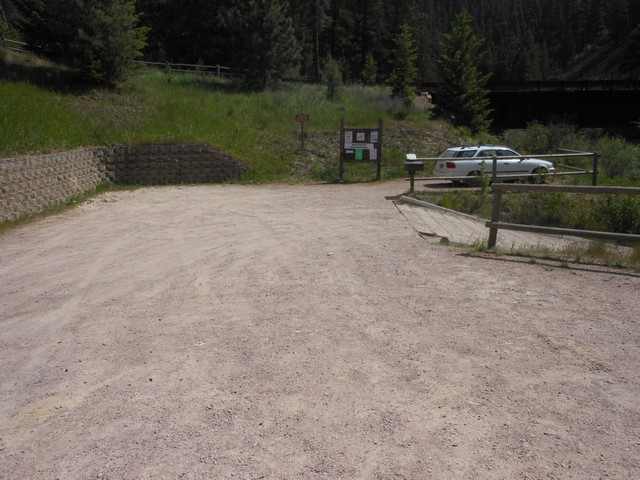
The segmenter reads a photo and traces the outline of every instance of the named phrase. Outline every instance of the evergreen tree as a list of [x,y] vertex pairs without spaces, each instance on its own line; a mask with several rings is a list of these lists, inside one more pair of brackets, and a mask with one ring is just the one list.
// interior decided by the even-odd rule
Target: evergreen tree
[[20,32],[25,42],[29,44],[34,51],[52,60],[60,62],[64,61],[70,44],[73,40],[78,27],[80,7],[76,2],[68,4],[62,0],[17,0],[18,17],[16,22],[16,26]]
[[124,78],[132,67],[135,59],[141,56],[141,51],[145,44],[146,29],[137,26],[138,17],[135,11],[135,0],[77,0],[70,2],[63,0],[20,0],[16,5],[21,13],[18,26],[26,41],[37,49],[38,53],[76,69],[86,79],[106,84],[111,84]]
[[257,90],[264,90],[286,76],[293,76],[298,74],[300,58],[300,48],[297,42],[291,18],[287,16],[286,5],[282,0],[244,0],[228,10],[226,17],[226,26],[231,38],[231,44],[234,66],[245,70],[244,79],[245,87]]
[[323,32],[329,23],[329,0],[290,0],[291,9],[294,17],[296,28],[296,32],[302,47],[302,58],[303,75],[318,83],[321,79],[321,70],[320,61],[323,55],[321,48],[321,41]]
[[112,84],[124,78],[133,66],[135,60],[141,56],[141,51],[145,44],[146,29],[136,28],[137,18],[133,0],[87,0],[79,13],[79,27],[73,39],[68,47],[67,58],[67,64],[83,73],[88,78],[106,84]]
[[229,0],[218,0],[214,2],[207,0],[190,0],[186,2],[178,2],[171,0],[137,0],[136,4],[141,14],[141,24],[150,29],[148,36],[148,47],[145,52],[145,58],[152,61],[164,62],[164,61],[195,64],[201,62],[207,64],[232,65],[228,36],[222,24],[223,19],[221,14]]
[[484,55],[483,40],[474,33],[472,23],[472,16],[466,9],[457,15],[452,27],[451,33],[445,34],[442,44],[443,52],[438,64],[442,82],[442,90],[438,96],[437,113],[447,118],[455,125],[468,127],[474,132],[486,130],[490,125],[488,91],[485,87],[491,74],[482,74],[478,66]]
[[392,65],[391,74],[388,82],[391,87],[393,96],[403,98],[406,104],[410,104],[415,94],[415,84],[418,73],[416,63],[418,55],[410,28],[408,24],[404,24],[394,40],[395,46],[392,53]]
[[330,54],[325,61],[323,72],[323,80],[327,87],[327,98],[330,100],[337,100],[340,96],[340,92],[343,82],[340,65]]
[[377,83],[378,75],[378,65],[373,55],[374,54],[369,53],[366,58],[362,74],[364,85],[374,85]]

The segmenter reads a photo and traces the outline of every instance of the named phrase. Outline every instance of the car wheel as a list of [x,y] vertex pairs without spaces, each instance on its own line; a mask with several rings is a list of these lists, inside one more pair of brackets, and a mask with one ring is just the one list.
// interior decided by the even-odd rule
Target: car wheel
[[530,178],[530,182],[533,183],[540,184],[545,183],[546,176],[548,172],[546,168],[540,167],[536,167],[532,172],[533,175]]
[[468,174],[468,178],[465,183],[469,186],[472,187],[478,187],[482,185],[482,181],[481,177],[482,173],[479,171],[474,171]]

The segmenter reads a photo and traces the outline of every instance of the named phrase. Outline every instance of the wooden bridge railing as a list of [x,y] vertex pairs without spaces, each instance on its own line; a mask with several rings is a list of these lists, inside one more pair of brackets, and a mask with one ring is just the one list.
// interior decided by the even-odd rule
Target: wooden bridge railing
[[493,183],[492,187],[493,193],[493,201],[491,221],[487,222],[486,226],[490,229],[488,244],[488,248],[492,248],[496,245],[498,229],[532,232],[546,234],[566,235],[587,238],[640,243],[640,235],[604,232],[528,225],[505,223],[499,221],[501,209],[501,200],[503,191],[532,192],[561,192],[572,193],[640,195],[640,188],[634,187],[577,186],[561,185],[538,185]]

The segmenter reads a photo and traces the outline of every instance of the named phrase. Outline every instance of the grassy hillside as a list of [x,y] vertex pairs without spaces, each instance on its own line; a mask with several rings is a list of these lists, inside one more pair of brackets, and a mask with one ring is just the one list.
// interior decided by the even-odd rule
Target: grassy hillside
[[[447,125],[429,120],[429,105],[406,107],[400,101],[390,98],[388,90],[382,87],[346,87],[339,101],[328,101],[322,85],[284,85],[277,91],[262,93],[235,92],[233,85],[214,79],[172,75],[157,71],[142,71],[115,90],[93,89],[77,84],[67,73],[53,65],[39,63],[5,51],[0,54],[0,70],[5,72],[0,80],[0,155],[8,156],[19,153],[64,150],[79,146],[113,144],[176,143],[206,142],[247,165],[249,170],[243,181],[250,182],[337,178],[339,126],[343,117],[347,126],[376,127],[379,118],[383,118],[383,175],[387,178],[403,175],[404,153],[436,154],[452,143],[463,141],[459,133]],[[371,178],[372,167],[347,166],[347,178]],[[294,121],[297,113],[308,113],[311,119],[305,126],[305,149],[300,151],[300,125]]]

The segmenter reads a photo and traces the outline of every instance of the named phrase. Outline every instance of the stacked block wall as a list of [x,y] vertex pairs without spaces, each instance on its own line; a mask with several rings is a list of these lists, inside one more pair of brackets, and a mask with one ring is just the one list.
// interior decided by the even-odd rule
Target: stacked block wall
[[240,177],[245,169],[228,157],[206,145],[141,145],[137,146],[115,146],[95,148],[82,148],[67,152],[21,156],[0,159],[0,221],[13,220],[29,214],[38,213],[49,207],[56,206],[105,182],[122,185],[147,185],[220,182]]

